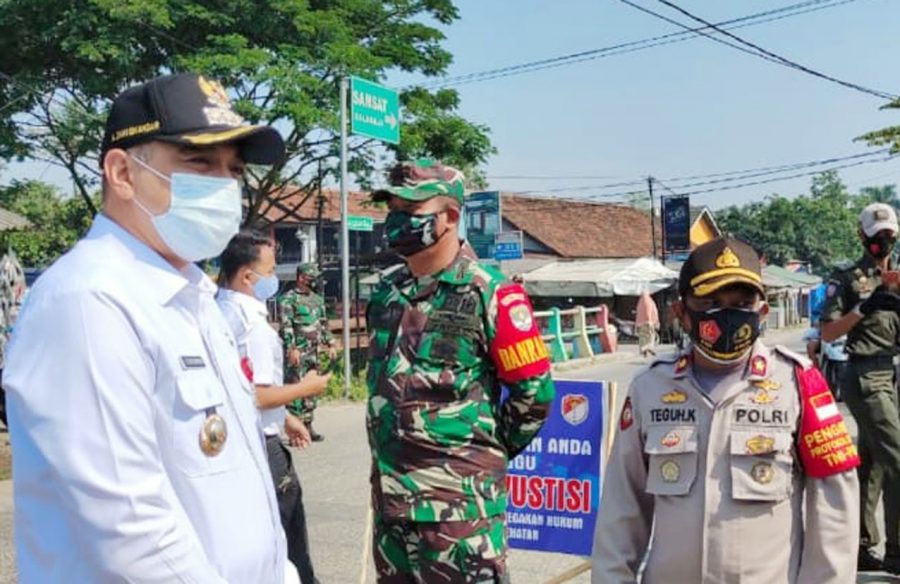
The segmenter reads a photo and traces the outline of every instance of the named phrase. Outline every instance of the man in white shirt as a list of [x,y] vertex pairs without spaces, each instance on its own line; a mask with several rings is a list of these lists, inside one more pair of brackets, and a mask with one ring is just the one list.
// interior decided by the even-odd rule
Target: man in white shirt
[[218,302],[238,343],[238,350],[255,388],[265,434],[269,465],[276,488],[282,525],[287,537],[289,559],[297,567],[303,584],[316,584],[311,558],[300,482],[293,466],[290,453],[283,444],[280,435],[282,426],[294,446],[306,447],[310,442],[310,435],[304,423],[298,418],[286,412],[285,406],[297,399],[313,397],[324,392],[330,377],[310,370],[299,382],[284,385],[283,348],[279,336],[269,323],[265,301],[274,296],[278,288],[274,248],[264,235],[251,231],[243,231],[232,238],[221,257],[220,288]]
[[92,582],[281,584],[286,578],[286,548],[252,387],[242,372],[234,338],[214,301],[215,285],[192,263],[220,254],[242,219],[240,180],[245,163],[273,164],[283,157],[283,140],[273,128],[249,126],[233,111],[220,84],[191,73],[162,77],[127,90],[114,100],[102,146],[103,208],[86,237],[39,278],[17,323],[2,381],[8,394],[13,460],[16,541],[20,583]]

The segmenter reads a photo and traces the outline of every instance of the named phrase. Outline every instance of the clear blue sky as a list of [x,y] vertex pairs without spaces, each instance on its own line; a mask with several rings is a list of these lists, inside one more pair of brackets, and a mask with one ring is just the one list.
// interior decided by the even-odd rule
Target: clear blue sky
[[[492,188],[526,190],[618,182],[652,174],[659,177],[695,175],[823,159],[869,151],[867,145],[851,141],[868,130],[900,124],[900,110],[878,111],[885,101],[758,59],[700,37],[684,42],[533,73],[459,86],[463,116],[491,127],[498,154],[487,163],[487,176],[556,175],[610,176],[607,180],[562,179],[553,181],[490,179]],[[455,56],[449,77],[607,46],[671,32],[679,29],[614,0],[458,0],[461,19],[446,29],[447,47]],[[844,5],[733,31],[739,36],[801,64],[833,76],[893,94],[900,94],[900,39],[895,26],[900,20],[900,3],[895,0],[858,0]],[[713,23],[792,4],[798,0],[677,0],[681,6]],[[809,177],[774,184],[696,196],[694,201],[715,207],[759,199],[774,192],[792,196],[809,190]],[[845,170],[840,173],[851,188],[900,182],[900,158]],[[655,0],[634,0],[649,9],[689,22]],[[571,191],[565,195],[594,194],[604,191]]]
[[[492,188],[522,191],[563,188],[638,179],[649,174],[662,178],[713,173],[823,159],[870,151],[866,145],[851,140],[866,131],[900,123],[900,111],[878,111],[885,101],[773,64],[699,37],[679,43],[517,76],[458,86],[462,99],[461,113],[470,120],[488,125],[499,152],[485,167]],[[680,30],[615,0],[457,0],[461,18],[444,30],[455,61],[448,72],[450,77],[588,50]],[[894,94],[900,94],[900,39],[895,24],[900,21],[900,3],[895,0],[857,0],[844,5],[732,32],[797,62],[836,77]],[[800,0],[677,0],[681,6],[714,23],[795,3]],[[775,192],[790,196],[809,191],[809,177],[767,185],[697,195],[692,202],[716,207],[758,199]],[[900,158],[841,171],[841,176],[854,192],[861,186],[900,183]],[[10,167],[3,178],[40,177],[67,185],[66,175],[45,165],[29,164]],[[492,176],[605,176],[609,179],[513,180]],[[641,5],[684,22],[690,22],[655,0],[634,0]],[[558,194],[573,197],[635,189],[631,186],[607,190],[570,190]],[[392,76],[387,82],[401,86],[420,79],[414,76]]]

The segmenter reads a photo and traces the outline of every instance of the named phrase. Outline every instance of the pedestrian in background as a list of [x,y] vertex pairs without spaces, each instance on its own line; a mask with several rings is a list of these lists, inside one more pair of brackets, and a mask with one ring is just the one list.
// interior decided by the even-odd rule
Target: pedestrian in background
[[635,325],[639,343],[639,350],[642,357],[647,358],[650,354],[656,355],[655,348],[658,342],[660,323],[658,309],[654,300],[648,291],[644,290],[640,296],[637,304]]
[[[299,380],[310,371],[317,371],[320,367],[320,351],[326,348],[329,361],[333,363],[337,355],[333,337],[330,330],[324,298],[318,292],[320,273],[316,265],[311,263],[305,263],[298,266],[296,273],[295,288],[282,295],[279,299],[280,328],[285,354],[287,382],[293,383]],[[318,402],[314,396],[295,400],[289,406],[289,411],[305,423],[314,442],[324,441],[324,437],[313,428],[314,412]]]
[[[374,508],[374,555],[379,583],[438,582],[508,582],[505,477],[508,462],[526,447],[541,428],[554,396],[549,360],[528,297],[521,285],[507,282],[499,271],[478,262],[471,247],[457,236],[464,196],[464,177],[459,171],[430,160],[398,166],[392,173],[391,186],[373,194],[374,201],[387,202],[389,211],[385,225],[387,245],[405,259],[405,265],[384,280],[368,303],[367,321],[371,336],[369,349],[367,427],[372,456],[372,504]],[[501,383],[508,387],[508,396],[501,402]]]
[[278,286],[274,248],[266,236],[252,231],[242,231],[232,238],[221,257],[220,290],[217,299],[238,343],[238,350],[249,378],[253,382],[265,437],[269,466],[276,489],[282,527],[287,537],[288,558],[297,567],[302,584],[316,584],[316,580],[309,550],[309,540],[302,495],[302,488],[289,451],[282,442],[281,433],[285,432],[292,446],[306,448],[311,439],[304,423],[297,417],[286,412],[285,406],[297,399],[306,399],[322,394],[331,375],[319,375],[315,369],[307,372],[299,382],[285,384],[283,370],[283,348],[278,334],[270,324],[265,302],[277,292]]
[[[695,249],[681,269],[677,313],[691,334],[691,350],[658,359],[633,380],[620,415],[619,429],[607,468],[594,540],[592,583],[598,584],[693,584],[704,582],[740,582],[746,584],[848,584],[855,581],[858,513],[857,455],[844,422],[821,374],[808,359],[779,346],[772,350],[758,340],[760,323],[767,313],[759,259],[751,247],[733,238],[718,238]],[[646,561],[641,579],[638,571]]]

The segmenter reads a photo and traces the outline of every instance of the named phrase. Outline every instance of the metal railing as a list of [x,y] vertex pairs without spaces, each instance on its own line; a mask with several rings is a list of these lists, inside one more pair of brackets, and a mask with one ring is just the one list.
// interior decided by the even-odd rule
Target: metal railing
[[573,359],[589,358],[604,352],[610,352],[616,349],[614,337],[605,339],[603,334],[615,330],[608,323],[608,307],[602,306],[588,308],[577,306],[573,308],[561,310],[555,307],[545,311],[536,311],[535,316],[542,334],[542,338],[554,363],[564,362]]

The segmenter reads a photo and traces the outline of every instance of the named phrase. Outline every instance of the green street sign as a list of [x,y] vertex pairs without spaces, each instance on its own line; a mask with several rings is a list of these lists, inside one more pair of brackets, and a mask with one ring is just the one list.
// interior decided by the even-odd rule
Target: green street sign
[[400,135],[399,104],[398,93],[388,88],[357,77],[351,77],[351,133],[364,136],[395,144],[399,143]]
[[373,231],[374,225],[373,218],[365,216],[358,216],[348,215],[348,227],[349,231],[365,231],[369,232]]

